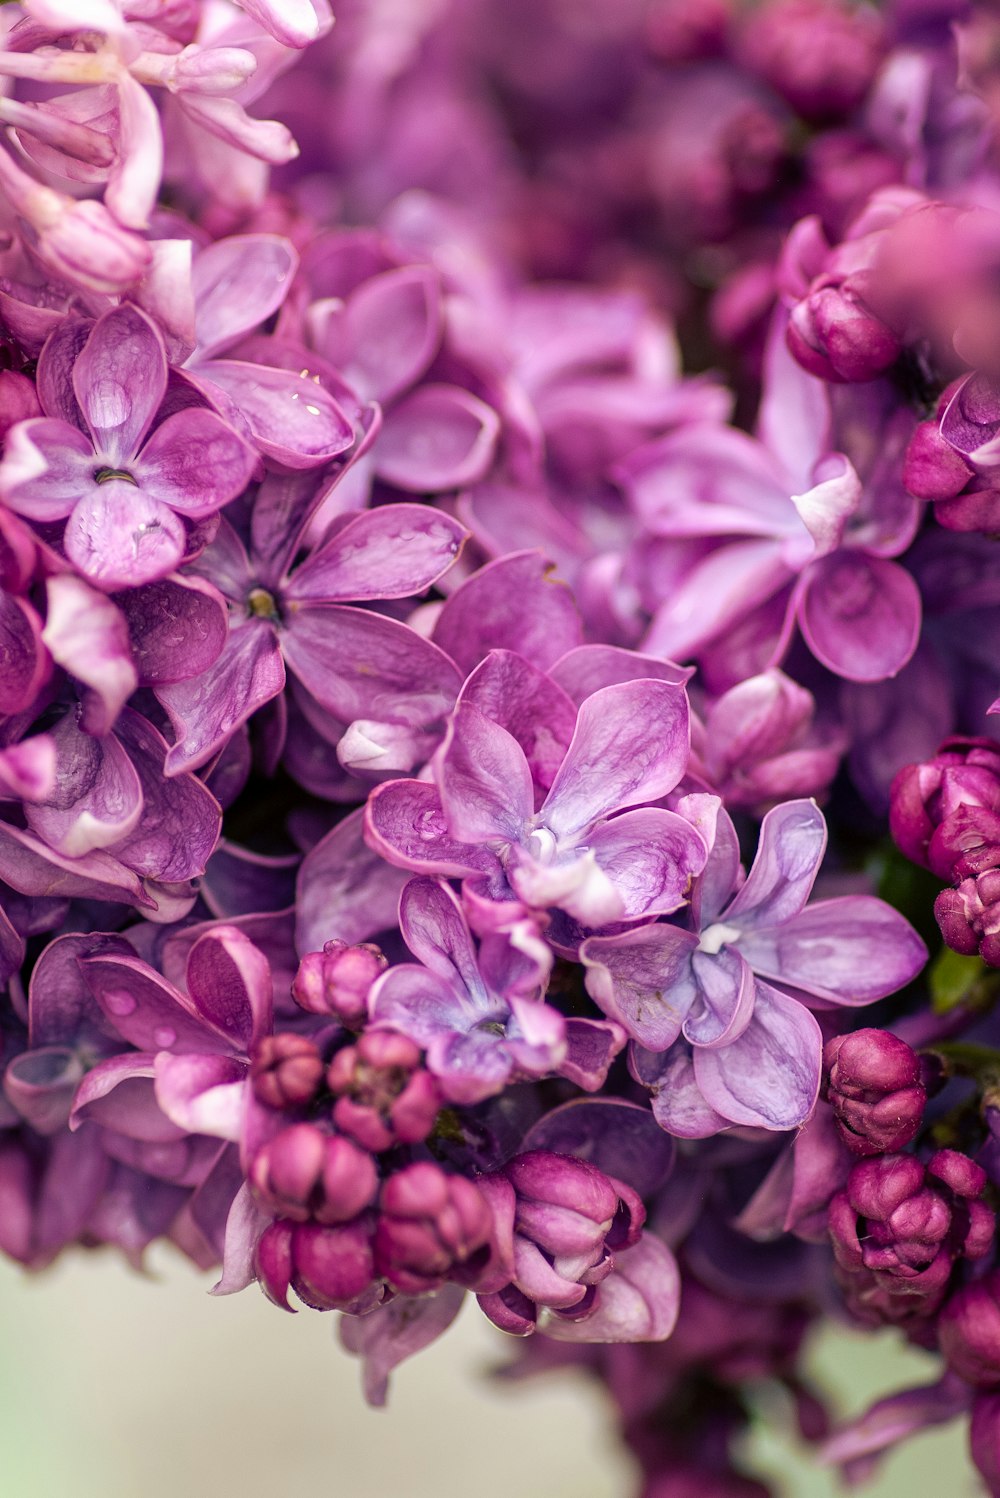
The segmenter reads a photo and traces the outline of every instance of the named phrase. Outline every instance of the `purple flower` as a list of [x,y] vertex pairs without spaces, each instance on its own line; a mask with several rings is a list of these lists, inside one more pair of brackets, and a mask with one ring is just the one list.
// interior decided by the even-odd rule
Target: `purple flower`
[[10,432],[0,474],[0,491],[13,509],[39,523],[67,519],[63,543],[70,558],[88,578],[107,590],[149,582],[170,573],[184,557],[187,541],[184,522],[209,518],[245,488],[259,460],[246,442],[213,412],[192,405],[157,419],[167,390],[168,367],[161,333],[143,312],[126,304],[107,312],[94,325],[69,321],[49,340],[39,360],[38,389],[45,416],[17,424]]
[[[634,1065],[641,1080],[655,1089],[654,1110],[663,1126],[681,1135],[713,1133],[725,1122],[783,1130],[803,1123],[814,1106],[820,1079],[821,1035],[804,1003],[849,1005],[869,1003],[906,984],[926,962],[926,948],[905,920],[882,901],[864,895],[806,904],[827,844],[824,818],[812,802],[796,801],[774,808],[764,819],[757,856],[746,882],[740,885],[738,845],[729,819],[721,812],[714,850],[690,904],[693,931],[660,922],[620,936],[588,938],[581,949],[589,992],[601,1009],[624,1026],[633,1040]],[[681,1037],[693,1048],[690,1061],[670,1050]]]

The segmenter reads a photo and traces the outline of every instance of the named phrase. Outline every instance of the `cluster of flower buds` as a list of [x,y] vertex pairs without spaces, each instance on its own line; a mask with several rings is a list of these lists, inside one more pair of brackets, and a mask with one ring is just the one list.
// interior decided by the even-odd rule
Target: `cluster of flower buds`
[[321,951],[308,953],[301,959],[292,988],[292,995],[298,1005],[311,1014],[327,1016],[338,1020],[346,1029],[357,1030],[363,1027],[368,1017],[368,995],[374,983],[387,966],[387,960],[382,952],[372,944],[351,945],[336,939],[327,942]]
[[982,1198],[987,1185],[986,1171],[966,1156],[949,1148],[937,1151],[925,1166],[914,1155],[888,1154],[859,1161],[852,1169],[844,1190],[834,1196],[829,1209],[829,1225],[841,1287],[850,1310],[860,1319],[870,1323],[891,1322],[906,1324],[932,1317],[945,1299],[954,1267],[959,1260],[981,1260],[994,1246],[995,1214]]
[[988,738],[954,738],[946,740],[932,760],[904,767],[896,776],[891,787],[890,830],[901,852],[953,886],[942,891],[935,901],[935,916],[947,944],[965,955],[979,954],[990,966],[1000,965],[1000,745]]
[[824,1049],[824,1097],[831,1104],[840,1138],[856,1156],[872,1156],[900,1151],[913,1141],[920,1128],[927,1096],[921,1073],[920,1059],[908,1044],[889,1032],[866,1027],[831,1039]]
[[934,418],[920,423],[911,437],[903,467],[903,480],[910,493],[921,499],[932,501],[937,522],[946,528],[958,531],[981,531],[993,534],[1000,526],[1000,487],[993,451],[1000,424],[1000,396],[995,381],[979,374],[950,384],[939,398]]

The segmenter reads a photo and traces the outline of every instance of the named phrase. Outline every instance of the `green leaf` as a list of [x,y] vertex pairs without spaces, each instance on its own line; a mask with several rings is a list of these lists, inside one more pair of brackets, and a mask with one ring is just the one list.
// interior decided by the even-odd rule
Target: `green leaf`
[[980,958],[961,955],[945,945],[931,964],[928,976],[933,1009],[936,1014],[946,1014],[962,1003],[968,1001],[974,1002],[981,998],[983,980],[988,977],[988,971]]

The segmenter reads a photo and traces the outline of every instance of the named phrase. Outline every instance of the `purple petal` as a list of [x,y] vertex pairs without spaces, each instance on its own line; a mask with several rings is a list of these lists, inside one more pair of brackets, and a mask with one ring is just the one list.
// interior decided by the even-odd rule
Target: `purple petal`
[[300,954],[321,950],[327,940],[337,938],[352,943],[363,942],[396,924],[399,895],[406,876],[367,847],[362,836],[363,809],[359,808],[341,821],[308,852],[299,870],[296,905],[296,945]]
[[670,925],[655,924],[616,937],[587,939],[580,948],[580,958],[586,969],[585,987],[593,1000],[608,1017],[622,1024],[628,1034],[652,1051],[664,1051],[673,1044],[698,993],[690,962],[698,947],[698,938]]
[[644,808],[618,816],[592,829],[588,835],[588,847],[602,873],[611,881],[623,901],[622,917],[626,919],[675,911],[684,902],[694,877],[704,867],[707,851],[703,839],[687,820],[675,813],[655,808]]
[[736,923],[741,930],[777,925],[798,914],[805,905],[826,849],[827,835],[824,815],[811,800],[800,800],[784,803],[768,812],[762,823],[757,854],[746,881],[722,916],[724,923]]
[[445,654],[409,627],[383,615],[333,604],[307,604],[296,607],[282,636],[282,646],[289,668],[300,678],[319,703],[341,721],[349,723],[357,719],[380,719],[387,713],[393,720],[415,726],[442,725],[461,687],[458,672]]
[[[426,1049],[436,1037],[464,1034],[471,1030],[479,1014],[473,1006],[463,1002],[464,995],[460,983],[456,981],[454,971],[447,977],[416,964],[402,963],[389,968],[372,987],[369,1003],[371,1021],[400,1030]],[[491,1043],[495,1045],[498,1037],[489,1036]],[[508,1075],[511,1067],[507,1063],[504,1075]]]
[[583,645],[569,651],[551,667],[550,676],[563,688],[578,707],[589,696],[604,687],[639,679],[653,679],[684,686],[693,674],[693,668],[677,666],[672,662],[610,645]]
[[263,454],[288,467],[298,469],[315,467],[346,451],[354,440],[353,426],[336,400],[314,380],[285,369],[233,360],[210,360],[198,365],[196,376],[210,386],[216,386],[235,404],[247,422],[256,445]]
[[89,986],[103,1013],[123,1040],[141,1050],[154,1054],[161,1050],[203,1052],[229,1054],[232,1048],[227,1036],[217,1030],[197,1013],[188,999],[137,958],[98,956],[80,959]]
[[858,552],[842,550],[815,563],[809,571],[799,613],[802,634],[816,658],[831,671],[854,682],[875,682],[895,675],[913,655],[920,633],[921,605],[919,589],[913,578],[897,563]]
[[93,325],[90,321],[62,313],[38,357],[37,390],[39,401],[46,416],[57,418],[84,434],[85,424],[73,387],[72,374],[74,366],[89,338]]
[[231,235],[201,250],[195,258],[191,275],[192,287],[196,301],[196,327],[199,358],[210,358],[267,320],[284,301],[298,265],[298,256],[292,244],[281,236],[266,234]]
[[225,600],[211,584],[198,577],[173,577],[118,594],[114,601],[127,620],[131,648],[142,686],[162,686],[196,677],[209,668],[219,657],[227,638],[228,624]]
[[51,672],[51,666],[43,644],[46,635],[33,608],[23,600],[0,589],[0,660],[3,668],[0,674],[0,713],[13,715],[32,708],[39,690]]
[[172,1122],[187,1133],[205,1134],[235,1142],[239,1140],[243,1117],[246,1066],[234,1058],[214,1055],[174,1055],[160,1053],[154,1063],[154,1090],[158,1106]]
[[289,601],[342,602],[408,597],[425,591],[457,558],[466,534],[463,527],[446,515],[425,506],[413,504],[393,504],[362,513],[337,532],[333,539],[296,569],[283,593]]
[[437,773],[449,834],[469,843],[498,841],[518,844],[526,835],[527,824],[533,813],[533,793],[531,773],[521,747],[512,735],[473,706],[462,703],[454,713]]
[[424,373],[440,342],[443,328],[441,283],[435,271],[425,266],[409,266],[369,278],[350,296],[343,315],[343,358],[330,354],[359,394],[384,404],[403,392]]
[[144,805],[139,777],[126,751],[113,734],[100,741],[82,732],[72,711],[61,718],[51,734],[57,749],[57,778],[53,796],[46,801],[24,807],[28,827],[56,851],[71,859],[127,839],[138,823]]
[[339,1328],[341,1341],[348,1351],[362,1358],[362,1386],[365,1398],[370,1405],[381,1409],[386,1403],[389,1374],[401,1363],[435,1341],[452,1323],[460,1310],[465,1292],[459,1286],[448,1284],[435,1293],[418,1297],[398,1296],[387,1305],[380,1306],[365,1316],[341,1316]]
[[158,426],[132,465],[136,479],[146,493],[192,519],[202,518],[214,513],[242,493],[260,462],[255,450],[215,413],[206,409],[190,408],[171,415]]
[[86,576],[108,592],[153,581],[176,569],[186,551],[186,535],[182,521],[171,509],[127,479],[112,479],[91,488],[73,509],[64,534],[64,546],[69,557]]
[[78,1089],[72,1111],[70,1126],[75,1129],[88,1120],[123,1134],[128,1138],[149,1143],[169,1143],[182,1138],[184,1132],[161,1111],[156,1101],[153,1085],[153,1054],[132,1052],[100,1062],[89,1071]]
[[459,701],[474,707],[509,733],[519,744],[528,763],[534,785],[543,793],[548,790],[572,739],[577,715],[572,701],[551,679],[524,658],[506,650],[493,650],[469,677],[462,689]]
[[134,957],[134,950],[124,938],[107,935],[80,936],[72,935],[57,938],[46,946],[33,970],[29,990],[29,1024],[30,1044],[35,1047],[87,1044],[96,1050],[109,1039],[118,1044],[117,1031],[107,1021],[92,995],[77,959],[101,952]]
[[450,385],[423,385],[388,411],[375,452],[375,467],[379,478],[410,493],[434,493],[463,488],[483,478],[492,461],[500,429],[498,413],[467,391]]
[[174,885],[202,875],[218,839],[221,823],[221,808],[202,782],[189,774],[166,779],[163,771],[169,746],[152,725],[138,714],[126,708],[119,720],[115,734],[126,747],[142,785],[142,811],[136,828],[114,847],[116,855],[145,877]]
[[574,838],[596,820],[618,810],[654,800],[674,789],[687,765],[690,732],[687,699],[683,687],[647,679],[601,689],[585,701],[580,708],[574,738],[543,807],[545,821],[561,840]]
[[740,853],[738,837],[731,818],[721,806],[716,815],[715,833],[705,867],[695,883],[691,897],[692,918],[696,929],[704,929],[719,919],[719,914],[739,880],[740,870]]
[[723,947],[717,954],[697,951],[692,957],[692,970],[698,989],[698,998],[691,1008],[683,1026],[684,1038],[693,1045],[701,1047],[716,1047],[730,1044],[742,1034],[752,1017],[755,1002],[754,975],[748,962],[735,949]]
[[847,896],[811,904],[782,924],[771,928],[755,927],[740,937],[739,949],[756,972],[780,984],[786,984],[838,1004],[865,1005],[896,991],[914,979],[927,961],[927,948],[902,914],[873,896]]
[[693,561],[657,612],[642,645],[651,653],[664,653],[677,660],[691,659],[743,620],[752,611],[778,593],[790,579],[790,573],[782,558],[782,551],[776,542],[755,540],[721,544],[699,560]]
[[801,1004],[758,980],[753,1018],[738,1039],[730,1045],[717,1049],[697,1049],[693,1061],[696,1081],[709,1106],[735,1124],[781,1131],[799,1126],[810,1116],[817,1098],[821,1071],[822,1036],[815,1018]]
[[436,787],[414,780],[398,780],[381,785],[372,793],[364,810],[365,838],[373,849],[398,867],[411,869],[418,873],[458,877],[499,872],[499,860],[489,849],[453,838],[448,831],[448,821]]
[[273,988],[270,967],[264,954],[235,926],[223,925],[204,935],[192,947],[187,960],[187,989],[200,1014],[232,1040],[233,1046],[247,1052],[263,1034],[270,1032],[272,1022]]
[[173,775],[201,766],[223,747],[230,735],[260,707],[283,691],[286,673],[274,629],[265,621],[255,621],[231,631],[224,650],[211,667],[194,679],[160,686],[156,694],[168,713],[177,736],[166,760],[166,774]]
[[36,1132],[45,1135],[55,1134],[66,1126],[76,1089],[84,1074],[83,1066],[75,1051],[67,1046],[34,1047],[8,1062],[3,1079],[3,1089],[8,1101]]
[[54,521],[66,517],[84,491],[92,486],[96,460],[91,441],[74,427],[57,419],[35,418],[15,424],[6,435],[3,461],[0,465],[0,489],[7,504],[16,512],[38,522]]
[[675,1047],[668,1053],[654,1053],[632,1044],[630,1051],[630,1068],[638,1081],[652,1092],[653,1114],[659,1127],[671,1135],[682,1138],[698,1139],[711,1137],[731,1127],[729,1121],[710,1106],[703,1095],[696,1078],[690,1052],[681,1046]]
[[570,590],[553,576],[553,569],[537,551],[509,555],[480,569],[451,594],[437,620],[433,638],[466,675],[494,648],[510,649],[544,670],[580,643],[581,624]]
[[645,1107],[616,1098],[574,1099],[550,1111],[529,1129],[520,1146],[521,1152],[543,1150],[584,1160],[609,1176],[625,1182],[643,1197],[652,1196],[662,1185],[673,1167],[674,1149]]
[[424,878],[409,880],[402,893],[399,908],[399,927],[409,950],[424,966],[451,984],[457,983],[475,997],[485,997],[485,988],[480,976],[469,927],[460,903],[449,887],[439,880]]
[[215,916],[227,919],[249,911],[259,914],[287,909],[293,904],[296,877],[301,861],[299,854],[260,854],[222,838],[211,854],[201,888],[202,897]]
[[24,938],[16,929],[0,907],[0,983],[6,984],[13,974],[17,972],[23,963],[26,949]]
[[104,314],[94,326],[74,366],[71,383],[99,455],[112,468],[126,468],[142,442],[166,391],[167,363],[161,334],[151,320],[135,307],[125,303]]
[[544,1316],[540,1326],[545,1335],[560,1341],[590,1343],[628,1343],[662,1341],[669,1337],[675,1326],[680,1306],[680,1276],[676,1261],[667,1245],[652,1233],[645,1231],[639,1241],[630,1248],[614,1254],[614,1271],[601,1284],[597,1293],[596,1311],[581,1320],[569,1320],[551,1312]]
[[488,1032],[452,1033],[437,1034],[427,1042],[427,1065],[438,1080],[447,1099],[461,1106],[473,1106],[501,1093],[509,1081],[514,1070],[514,1058],[501,1038]]
[[67,858],[48,847],[32,835],[0,822],[0,879],[22,894],[34,897],[63,897],[93,899],[130,904],[149,909],[156,909],[155,901],[145,892],[136,875],[108,853],[96,851],[76,859]]

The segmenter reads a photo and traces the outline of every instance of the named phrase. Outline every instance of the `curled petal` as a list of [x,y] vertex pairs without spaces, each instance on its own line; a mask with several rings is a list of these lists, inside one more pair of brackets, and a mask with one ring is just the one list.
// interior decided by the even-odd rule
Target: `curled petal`
[[210,360],[198,365],[197,378],[220,388],[242,413],[260,452],[293,469],[313,468],[346,451],[354,440],[354,427],[337,402],[315,380],[292,371],[240,361]]
[[113,479],[92,488],[73,510],[63,535],[67,555],[86,576],[107,591],[154,581],[175,569],[185,555],[186,539],[183,522],[165,505],[127,479]]
[[166,774],[177,774],[199,767],[222,749],[232,734],[259,708],[283,691],[285,670],[273,628],[266,621],[256,621],[231,631],[224,649],[211,666],[197,677],[160,686],[157,695],[171,719],[177,738],[166,759]]
[[539,1329],[546,1335],[560,1341],[602,1343],[662,1341],[669,1337],[675,1326],[680,1306],[680,1276],[676,1261],[667,1245],[652,1233],[645,1231],[639,1241],[630,1248],[614,1254],[614,1271],[600,1284],[593,1313],[579,1320],[570,1320],[553,1313],[543,1314]]
[[40,689],[51,673],[51,663],[45,647],[45,633],[34,609],[25,601],[0,589],[0,714],[14,715],[32,707]]
[[243,1118],[246,1066],[234,1058],[214,1055],[160,1053],[154,1060],[154,1092],[159,1107],[172,1122],[187,1133],[202,1134],[235,1142],[239,1140]]
[[719,1049],[696,1049],[693,1061],[696,1082],[709,1106],[735,1124],[781,1131],[799,1126],[811,1115],[818,1092],[821,1068],[822,1036],[815,1018],[801,1004],[758,980],[753,1018],[737,1040]]
[[198,351],[201,358],[211,358],[268,319],[284,301],[298,265],[298,255],[290,241],[276,234],[231,235],[204,248],[194,259],[191,278],[195,298]]
[[362,1359],[362,1385],[365,1398],[370,1405],[379,1408],[386,1403],[389,1374],[402,1362],[432,1343],[448,1329],[460,1310],[465,1291],[457,1285],[447,1284],[436,1292],[418,1297],[400,1296],[364,1316],[341,1316],[339,1329],[341,1341],[347,1350]]
[[913,655],[920,634],[921,604],[919,588],[911,575],[895,562],[854,551],[841,550],[817,562],[809,572],[800,605],[800,622],[804,638],[819,661],[836,674],[856,682],[873,682],[897,675]]
[[456,877],[499,873],[499,860],[489,849],[451,837],[440,797],[435,787],[415,780],[398,780],[381,785],[372,793],[364,810],[365,838],[373,850],[397,866],[421,873]]
[[606,1015],[622,1024],[630,1036],[651,1051],[666,1051],[679,1036],[684,1020],[699,995],[690,961],[698,946],[698,937],[672,926],[657,923],[613,938],[590,937],[582,945],[579,956],[585,967],[587,992]]
[[150,426],[166,390],[167,363],[161,334],[151,320],[135,306],[124,304],[104,314],[94,326],[74,366],[72,376],[73,389],[100,458],[114,469],[124,468],[137,451]]
[[229,1038],[235,1048],[247,1051],[272,1027],[273,989],[270,967],[265,956],[244,933],[235,926],[222,924],[198,939],[188,954],[186,975],[188,991],[200,1014]]
[[422,385],[388,412],[375,453],[376,473],[387,482],[409,492],[434,493],[463,488],[483,478],[492,460],[500,429],[500,419],[493,409],[465,390],[447,385]]

